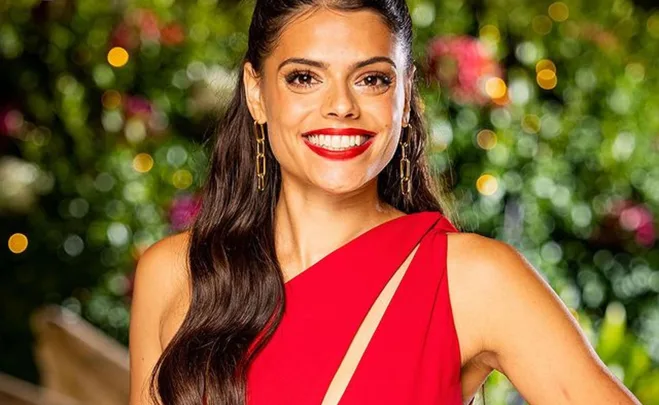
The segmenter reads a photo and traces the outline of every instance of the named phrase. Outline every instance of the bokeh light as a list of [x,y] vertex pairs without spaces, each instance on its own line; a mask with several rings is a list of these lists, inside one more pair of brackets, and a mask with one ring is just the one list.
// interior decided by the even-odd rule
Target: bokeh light
[[551,60],[547,59],[541,59],[535,64],[536,73],[538,73],[543,70],[548,70],[552,71],[556,74],[556,67],[554,63]]
[[118,91],[114,90],[109,90],[104,92],[102,98],[102,102],[103,106],[107,109],[116,109],[121,105],[122,99],[121,95]]
[[172,183],[176,188],[181,189],[185,189],[191,186],[193,181],[193,177],[189,170],[181,169],[173,173],[172,179]]
[[492,130],[486,129],[482,129],[484,130],[479,131],[477,135],[477,142],[478,146],[485,150],[489,150],[495,147],[497,143],[497,138],[496,134]]
[[490,174],[483,174],[477,179],[476,186],[478,192],[484,195],[488,196],[493,195],[497,191],[498,187],[498,183],[497,178]]
[[129,55],[125,48],[119,47],[113,47],[108,53],[107,57],[108,63],[114,67],[122,67],[127,64],[129,60]]
[[506,93],[507,87],[505,82],[501,78],[495,77],[487,79],[485,88],[486,92],[490,98],[494,99],[498,99],[504,97]]
[[133,167],[136,171],[141,173],[145,173],[149,171],[153,168],[154,163],[154,159],[149,154],[145,153],[138,153],[133,160]]
[[490,24],[487,24],[482,27],[479,32],[480,38],[488,40],[494,42],[498,42],[500,39],[500,33],[499,28],[495,26]]
[[560,22],[567,20],[569,16],[569,8],[565,3],[561,2],[556,2],[551,4],[548,8],[548,13],[551,18],[555,21]]
[[557,78],[556,73],[552,70],[548,69],[544,69],[537,73],[536,80],[538,84],[541,88],[546,90],[550,90],[556,87],[557,83]]
[[24,252],[27,248],[28,244],[28,240],[27,236],[21,233],[16,233],[11,235],[8,241],[8,245],[9,249],[12,253],[19,254]]

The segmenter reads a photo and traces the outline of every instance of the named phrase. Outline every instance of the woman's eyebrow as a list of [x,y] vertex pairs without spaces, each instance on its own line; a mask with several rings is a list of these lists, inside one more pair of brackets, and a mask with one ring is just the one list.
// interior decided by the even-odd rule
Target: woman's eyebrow
[[[285,65],[294,63],[303,64],[319,68],[326,69],[329,67],[329,64],[325,62],[313,60],[305,58],[288,58],[279,64],[278,71]],[[357,69],[374,63],[381,62],[386,62],[390,64],[396,69],[396,65],[392,59],[388,57],[384,56],[376,56],[371,58],[361,61],[355,63],[350,66],[350,70]]]

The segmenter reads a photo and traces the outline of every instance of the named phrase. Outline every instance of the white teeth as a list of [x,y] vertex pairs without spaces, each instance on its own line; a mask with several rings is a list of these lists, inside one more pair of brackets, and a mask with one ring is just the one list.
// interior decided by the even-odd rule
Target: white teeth
[[322,134],[320,135],[312,135],[308,137],[309,142],[315,145],[332,150],[341,150],[346,149],[363,144],[369,138],[366,136],[362,136],[358,135],[354,136],[335,136]]

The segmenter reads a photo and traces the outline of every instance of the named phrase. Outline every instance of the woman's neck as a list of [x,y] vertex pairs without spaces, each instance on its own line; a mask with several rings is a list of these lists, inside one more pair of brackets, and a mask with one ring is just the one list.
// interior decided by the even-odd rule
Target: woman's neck
[[362,233],[382,223],[406,214],[378,199],[376,183],[374,187],[368,187],[349,194],[331,195],[326,192],[302,191],[298,190],[292,191],[282,188],[275,210],[275,241],[278,259],[286,280],[296,276],[325,256]]

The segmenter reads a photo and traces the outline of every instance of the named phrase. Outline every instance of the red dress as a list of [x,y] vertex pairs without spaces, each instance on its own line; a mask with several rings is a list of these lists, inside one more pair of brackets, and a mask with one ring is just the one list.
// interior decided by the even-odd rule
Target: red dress
[[447,232],[457,232],[456,228],[439,212],[421,212],[406,215],[390,220],[363,233],[332,252],[286,283],[287,305],[283,319],[272,338],[250,366],[247,384],[247,405],[320,405],[359,326],[380,293],[418,243],[418,248],[365,350],[340,400],[339,405],[462,405],[460,351],[449,298],[446,271]]

